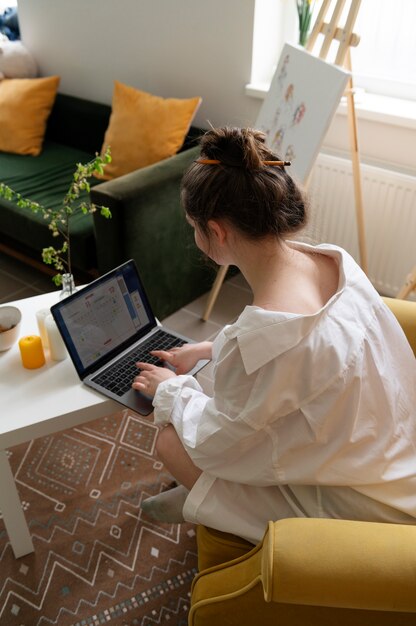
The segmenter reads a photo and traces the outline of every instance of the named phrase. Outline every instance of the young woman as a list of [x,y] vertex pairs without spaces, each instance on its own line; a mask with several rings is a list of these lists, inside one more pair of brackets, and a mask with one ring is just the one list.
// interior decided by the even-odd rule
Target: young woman
[[[330,245],[311,246],[291,241],[306,221],[304,196],[278,157],[267,149],[262,133],[248,129],[222,128],[206,132],[201,143],[201,158],[193,163],[183,178],[182,199],[187,219],[194,229],[196,245],[217,264],[237,265],[253,291],[253,304],[246,307],[235,323],[224,328],[213,343],[206,342],[156,354],[171,365],[172,369],[138,363],[141,370],[132,387],[154,396],[155,422],[162,425],[156,445],[159,456],[181,486],[144,501],[143,508],[151,515],[169,521],[184,519],[236,534],[256,544],[262,537],[268,521],[293,516],[326,517],[416,524],[416,362],[400,326],[356,263],[343,249]],[[207,396],[193,377],[185,375],[201,357],[214,359],[214,396]]]

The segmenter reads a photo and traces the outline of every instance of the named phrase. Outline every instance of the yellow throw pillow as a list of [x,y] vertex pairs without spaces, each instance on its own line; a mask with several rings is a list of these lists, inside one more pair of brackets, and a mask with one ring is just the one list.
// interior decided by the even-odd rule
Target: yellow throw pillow
[[201,98],[197,97],[189,99],[163,98],[142,91],[119,82],[115,81],[110,121],[104,139],[102,153],[109,145],[111,149],[112,162],[106,166],[104,174],[97,177],[105,179],[111,179],[167,158],[175,154],[182,145],[193,118],[201,102]]
[[20,154],[37,156],[41,152],[47,121],[54,103],[60,79],[57,75],[52,77],[24,79],[5,79],[0,82],[0,151]]

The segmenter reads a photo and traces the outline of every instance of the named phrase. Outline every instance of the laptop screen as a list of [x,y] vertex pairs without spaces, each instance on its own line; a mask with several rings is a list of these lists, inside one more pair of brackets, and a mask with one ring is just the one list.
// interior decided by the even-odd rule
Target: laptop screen
[[79,375],[82,378],[96,370],[150,331],[157,324],[138,274],[134,261],[129,261],[81,289],[52,307],[51,311]]

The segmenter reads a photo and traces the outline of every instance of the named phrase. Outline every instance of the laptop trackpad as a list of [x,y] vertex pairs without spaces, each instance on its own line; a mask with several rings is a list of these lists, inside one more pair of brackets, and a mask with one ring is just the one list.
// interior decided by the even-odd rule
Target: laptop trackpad
[[141,393],[135,390],[131,389],[122,396],[121,398],[117,398],[117,400],[129,408],[133,410],[142,415],[149,415],[153,411],[152,398]]

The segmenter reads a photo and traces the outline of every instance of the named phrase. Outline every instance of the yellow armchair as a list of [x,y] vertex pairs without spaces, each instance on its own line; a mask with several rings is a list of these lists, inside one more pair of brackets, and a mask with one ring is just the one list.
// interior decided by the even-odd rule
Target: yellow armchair
[[[201,526],[197,528],[199,573],[193,582],[188,626],[351,626],[416,626],[416,526],[340,520],[294,518],[270,522],[262,542],[255,547],[240,538]],[[416,355],[416,302],[385,298],[386,302],[398,319]]]
[[416,357],[416,302],[385,297],[384,300],[398,320],[412,348]]

